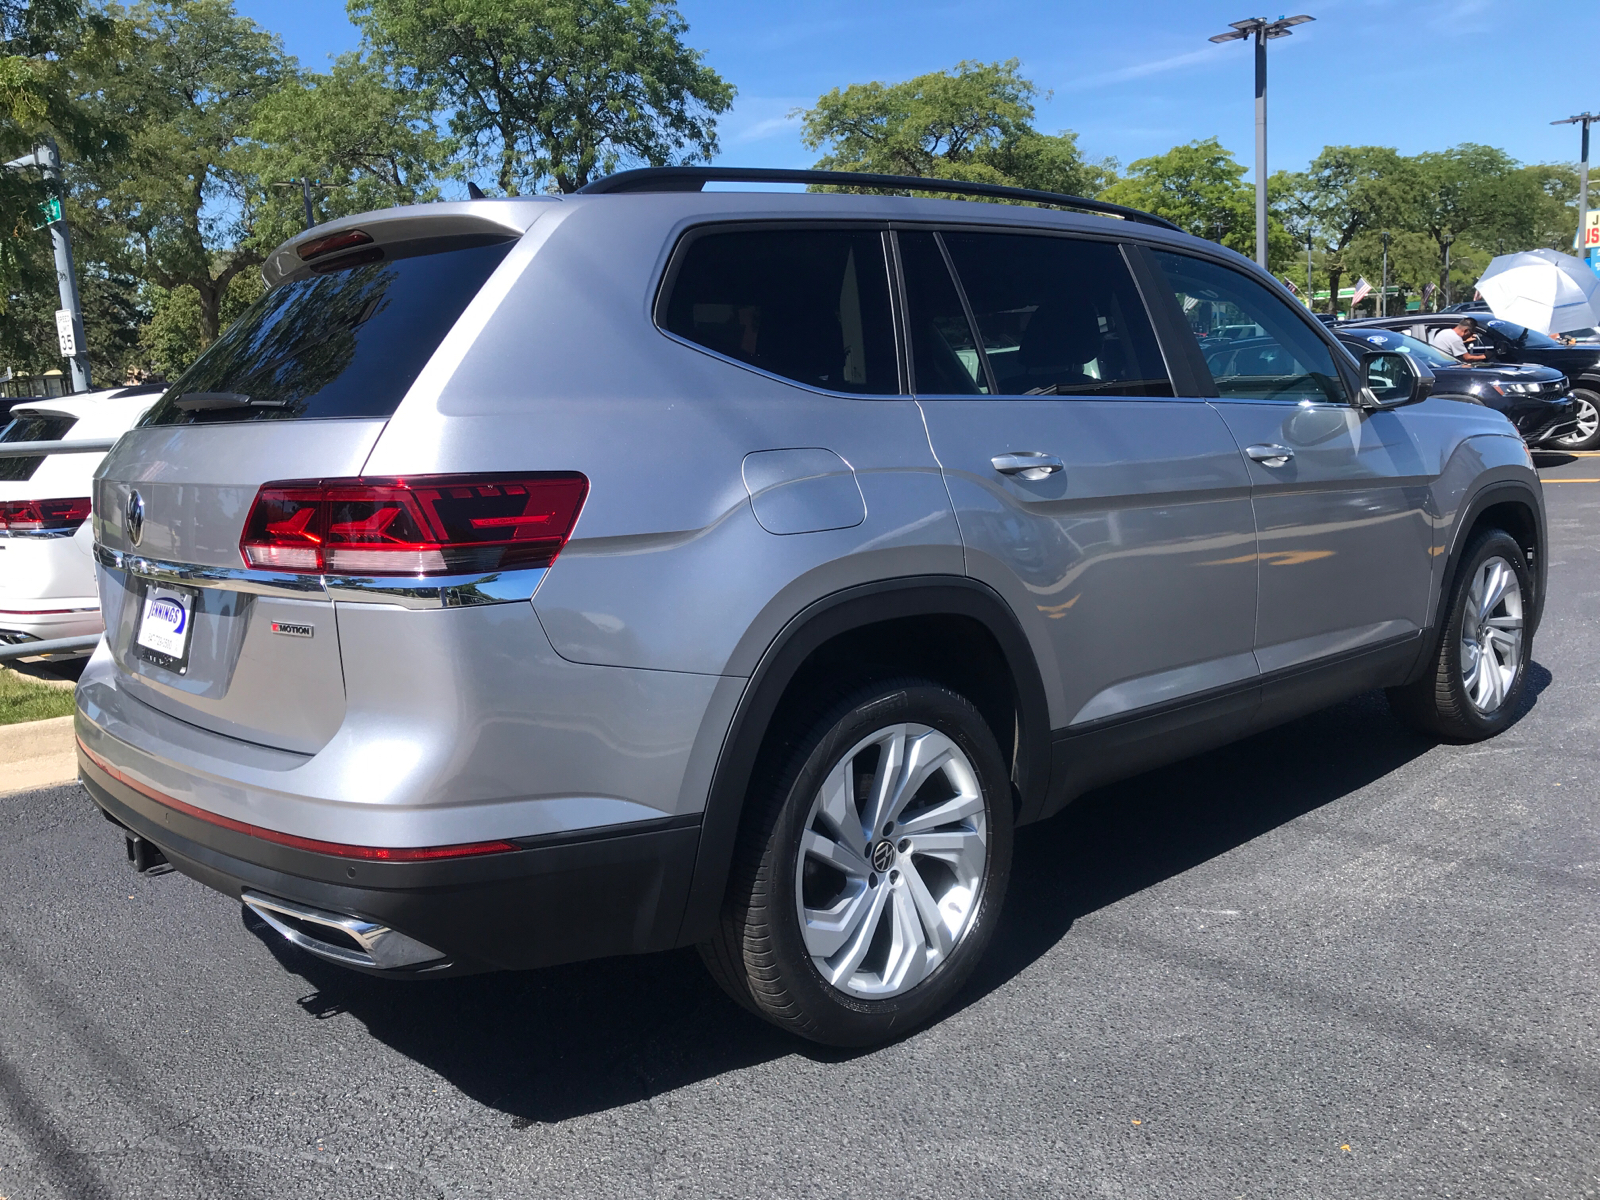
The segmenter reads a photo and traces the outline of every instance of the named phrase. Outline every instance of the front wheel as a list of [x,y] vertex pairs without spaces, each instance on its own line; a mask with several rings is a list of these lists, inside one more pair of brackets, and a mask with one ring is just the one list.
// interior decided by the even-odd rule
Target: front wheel
[[1585,388],[1577,388],[1572,392],[1576,405],[1577,428],[1571,433],[1554,441],[1553,445],[1560,450],[1575,451],[1593,450],[1600,446],[1600,394]]
[[958,694],[929,681],[907,680],[863,687],[793,723],[789,752],[752,795],[718,932],[700,951],[713,975],[730,994],[777,1025],[814,1041],[847,1047],[878,1043],[918,1026],[944,1006],[970,974],[992,934],[1009,876],[1013,815],[1009,780],[994,735],[973,706]]
[[1533,600],[1532,581],[1522,549],[1508,533],[1497,529],[1482,532],[1468,546],[1453,588],[1444,628],[1431,665],[1419,681],[1388,693],[1392,708],[1404,719],[1426,731],[1459,741],[1476,741],[1496,735],[1513,722],[1526,686],[1526,668],[1531,650],[1531,637],[1524,622]]

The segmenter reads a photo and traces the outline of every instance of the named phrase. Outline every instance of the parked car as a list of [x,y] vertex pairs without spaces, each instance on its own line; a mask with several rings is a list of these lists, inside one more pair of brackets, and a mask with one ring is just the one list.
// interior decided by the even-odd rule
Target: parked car
[[[1576,404],[1576,429],[1552,444],[1562,450],[1589,450],[1600,448],[1600,345],[1565,345],[1549,336],[1491,316],[1470,314],[1481,330],[1476,344],[1494,363],[1543,365],[1564,373],[1572,384],[1572,394]],[[1352,330],[1370,327],[1395,329],[1429,343],[1440,328],[1454,326],[1461,315],[1444,314],[1413,314],[1348,322],[1341,327]]]
[[[931,1018],[958,992],[993,934],[1006,890],[1014,834],[1092,788],[1384,686],[1401,717],[1460,740],[1491,737],[1515,720],[1544,600],[1546,516],[1526,448],[1499,412],[1431,396],[1429,368],[1400,353],[1350,354],[1248,260],[1148,215],[1098,202],[916,178],[892,187],[1041,200],[1078,211],[895,195],[697,190],[711,180],[859,184],[851,174],[665,167],[613,176],[572,195],[429,204],[341,218],[283,244],[265,262],[266,294],[200,357],[98,469],[93,524],[108,633],[76,690],[81,779],[143,865],[165,860],[242,903],[308,954],[380,975],[411,979],[695,945],[730,996],[782,1027],[822,1043],[873,1044]],[[1208,370],[1194,318],[1258,326],[1272,344],[1228,374]]]
[[[92,475],[104,456],[100,453],[65,453],[0,459],[0,643],[17,644],[98,634],[102,628],[89,517]],[[116,437],[131,428],[159,397],[160,388],[121,388],[17,403],[0,433],[0,444],[33,441],[96,440]]]
[[1407,334],[1380,328],[1353,329],[1342,327],[1335,330],[1336,338],[1358,356],[1375,349],[1410,355],[1428,365],[1436,379],[1435,394],[1467,399],[1504,413],[1530,447],[1550,446],[1571,435],[1577,426],[1576,405],[1567,378],[1552,367],[1506,364],[1469,365]]

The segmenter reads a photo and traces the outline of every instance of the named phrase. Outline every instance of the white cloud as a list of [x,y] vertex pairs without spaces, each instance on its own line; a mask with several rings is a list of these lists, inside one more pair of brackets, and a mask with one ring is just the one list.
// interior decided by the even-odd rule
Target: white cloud
[[1136,64],[1105,72],[1079,77],[1061,85],[1057,90],[1076,90],[1129,81],[1179,69],[1215,57],[1223,47],[1212,46],[1193,51]]

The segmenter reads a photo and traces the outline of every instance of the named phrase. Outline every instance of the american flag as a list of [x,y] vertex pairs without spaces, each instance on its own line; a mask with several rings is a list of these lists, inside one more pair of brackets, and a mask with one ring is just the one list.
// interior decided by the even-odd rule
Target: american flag
[[1352,308],[1372,292],[1372,286],[1364,277],[1360,277],[1357,282],[1354,293],[1350,302]]

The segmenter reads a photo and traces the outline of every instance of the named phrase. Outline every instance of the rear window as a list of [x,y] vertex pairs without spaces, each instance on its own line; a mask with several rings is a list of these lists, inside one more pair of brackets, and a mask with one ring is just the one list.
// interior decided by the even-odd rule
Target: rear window
[[872,230],[775,229],[707,234],[694,239],[685,250],[659,320],[668,332],[752,366],[820,389],[866,394],[893,394],[900,390],[882,235]]
[[[76,418],[65,416],[22,414],[0,429],[0,444],[9,443],[62,440],[76,422]],[[25,481],[31,479],[45,455],[14,458],[0,458],[0,481]]]
[[[148,426],[269,419],[317,419],[390,416],[445,335],[514,243],[506,242],[409,255],[385,247],[385,258],[332,269],[276,287],[248,310],[174,384],[141,423]],[[175,404],[178,397],[198,393],[230,393],[249,397],[249,405],[188,411]],[[374,253],[369,249],[345,260],[360,260]]]

